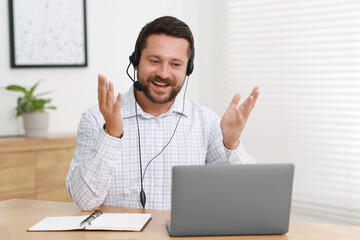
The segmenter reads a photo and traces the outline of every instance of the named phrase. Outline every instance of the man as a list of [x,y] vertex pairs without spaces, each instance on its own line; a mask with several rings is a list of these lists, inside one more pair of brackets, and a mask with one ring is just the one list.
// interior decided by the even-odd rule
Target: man
[[90,210],[102,204],[107,205],[139,208],[143,207],[169,210],[171,206],[171,170],[174,165],[217,164],[246,164],[255,163],[254,159],[245,152],[240,142],[241,133],[259,94],[258,87],[254,88],[250,96],[238,107],[241,94],[236,94],[221,120],[215,113],[178,95],[188,75],[192,73],[194,54],[194,41],[189,26],[174,17],[161,17],[149,23],[140,32],[133,55],[129,58],[137,72],[138,82],[143,85],[144,91],[135,90],[132,86],[123,96],[119,93],[115,100],[113,82],[107,82],[106,76],[98,75],[98,99],[99,105],[89,108],[82,116],[78,129],[77,144],[66,182],[69,193],[81,209]]

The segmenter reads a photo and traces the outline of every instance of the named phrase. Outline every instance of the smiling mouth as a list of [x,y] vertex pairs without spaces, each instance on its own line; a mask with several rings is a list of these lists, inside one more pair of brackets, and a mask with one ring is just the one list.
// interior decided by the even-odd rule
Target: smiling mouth
[[169,86],[169,84],[165,83],[155,82],[157,81],[152,81],[152,83],[158,86],[163,86],[161,87]]

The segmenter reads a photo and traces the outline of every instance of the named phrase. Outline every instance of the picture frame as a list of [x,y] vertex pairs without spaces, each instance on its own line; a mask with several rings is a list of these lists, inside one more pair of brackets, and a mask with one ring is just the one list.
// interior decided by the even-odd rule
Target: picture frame
[[87,54],[86,16],[86,0],[9,0],[10,45],[10,62],[11,68],[50,67],[85,67],[88,65]]

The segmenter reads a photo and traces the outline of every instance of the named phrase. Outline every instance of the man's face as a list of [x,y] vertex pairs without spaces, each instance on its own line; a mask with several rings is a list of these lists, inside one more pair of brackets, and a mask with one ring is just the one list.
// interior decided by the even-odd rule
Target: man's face
[[146,47],[142,52],[138,68],[137,67],[138,72],[137,76],[139,81],[144,85],[144,93],[151,102],[161,104],[171,102],[176,96],[181,89],[185,79],[188,59],[187,52],[189,44],[186,39],[169,36],[162,34],[158,35],[154,34],[148,37]]

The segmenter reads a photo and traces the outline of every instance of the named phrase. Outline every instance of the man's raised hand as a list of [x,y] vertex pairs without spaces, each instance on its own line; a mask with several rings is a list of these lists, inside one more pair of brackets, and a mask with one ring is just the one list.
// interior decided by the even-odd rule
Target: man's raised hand
[[259,88],[255,87],[249,97],[238,107],[237,106],[239,102],[241,97],[239,93],[234,96],[228,108],[222,117],[220,125],[223,137],[223,141],[226,148],[231,149],[235,149],[239,144],[239,139],[250,113],[254,107],[259,94]]
[[98,97],[99,109],[105,119],[106,129],[111,136],[120,138],[122,135],[124,125],[120,110],[122,96],[119,92],[115,103],[114,94],[114,87],[111,81],[108,82],[104,75],[98,74]]

